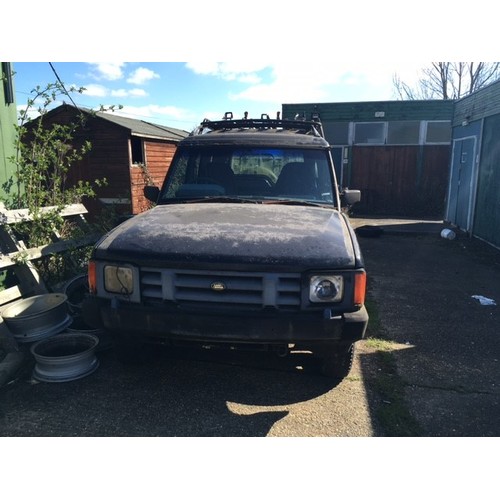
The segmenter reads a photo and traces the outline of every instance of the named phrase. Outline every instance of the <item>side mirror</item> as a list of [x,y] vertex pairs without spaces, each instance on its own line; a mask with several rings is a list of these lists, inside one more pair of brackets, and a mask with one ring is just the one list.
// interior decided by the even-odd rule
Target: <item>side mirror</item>
[[342,193],[343,198],[346,205],[352,205],[361,201],[361,191],[359,190],[355,190],[345,189]]
[[160,192],[159,188],[155,186],[145,186],[144,189],[144,195],[146,199],[155,203],[157,202]]

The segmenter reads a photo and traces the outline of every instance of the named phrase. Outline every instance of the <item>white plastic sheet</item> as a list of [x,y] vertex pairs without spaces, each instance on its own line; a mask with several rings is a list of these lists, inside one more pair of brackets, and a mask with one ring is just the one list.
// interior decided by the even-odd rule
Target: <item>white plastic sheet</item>
[[495,300],[479,295],[474,295],[471,297],[479,301],[481,305],[486,306],[493,306],[497,305],[495,301]]

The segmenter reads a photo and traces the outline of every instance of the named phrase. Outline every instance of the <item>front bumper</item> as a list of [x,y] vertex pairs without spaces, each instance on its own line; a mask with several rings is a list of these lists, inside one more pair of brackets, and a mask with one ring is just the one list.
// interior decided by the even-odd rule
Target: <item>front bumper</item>
[[368,321],[368,314],[364,306],[358,311],[337,316],[331,316],[328,309],[314,312],[295,312],[264,311],[260,313],[216,311],[192,311],[144,306],[139,304],[134,304],[119,302],[112,303],[107,300],[90,297],[84,301],[83,311],[86,322],[92,326],[111,330],[118,335],[123,334],[136,336],[146,340],[181,340],[201,342],[257,343],[274,344],[323,341],[343,341],[354,342],[364,337]]

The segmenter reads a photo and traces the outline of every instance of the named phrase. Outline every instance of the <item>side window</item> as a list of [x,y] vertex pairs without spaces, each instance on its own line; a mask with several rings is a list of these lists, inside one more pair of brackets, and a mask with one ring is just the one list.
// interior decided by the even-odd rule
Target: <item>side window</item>
[[399,144],[406,145],[419,144],[420,130],[420,121],[393,121],[388,123],[388,129],[387,144]]
[[176,157],[176,161],[170,167],[166,177],[162,198],[164,199],[175,198],[178,192],[184,184],[189,183],[189,178],[195,177],[192,171],[198,162],[191,159],[191,174],[188,168],[188,164],[190,163],[190,156],[186,151]]
[[135,137],[131,137],[131,142],[132,164],[144,164],[143,141],[139,138]]
[[437,121],[431,122],[431,121],[427,123],[426,140],[425,142],[428,144],[449,144],[451,141],[451,122],[447,121]]
[[287,155],[286,159],[290,160],[285,163],[279,175],[275,188],[276,195],[280,197],[287,197],[333,203],[335,188],[328,158],[324,151],[297,151]]
[[385,123],[381,122],[377,123],[373,122],[374,123],[355,123],[354,144],[385,144]]

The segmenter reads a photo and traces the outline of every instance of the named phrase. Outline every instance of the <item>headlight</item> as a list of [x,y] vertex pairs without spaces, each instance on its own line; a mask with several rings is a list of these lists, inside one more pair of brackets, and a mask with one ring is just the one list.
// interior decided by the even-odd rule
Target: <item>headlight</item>
[[339,302],[342,300],[344,285],[342,276],[321,275],[323,276],[312,276],[310,282],[309,298],[311,302],[321,303],[322,302]]
[[133,293],[133,273],[132,268],[115,266],[104,266],[104,285],[107,292],[129,295]]

